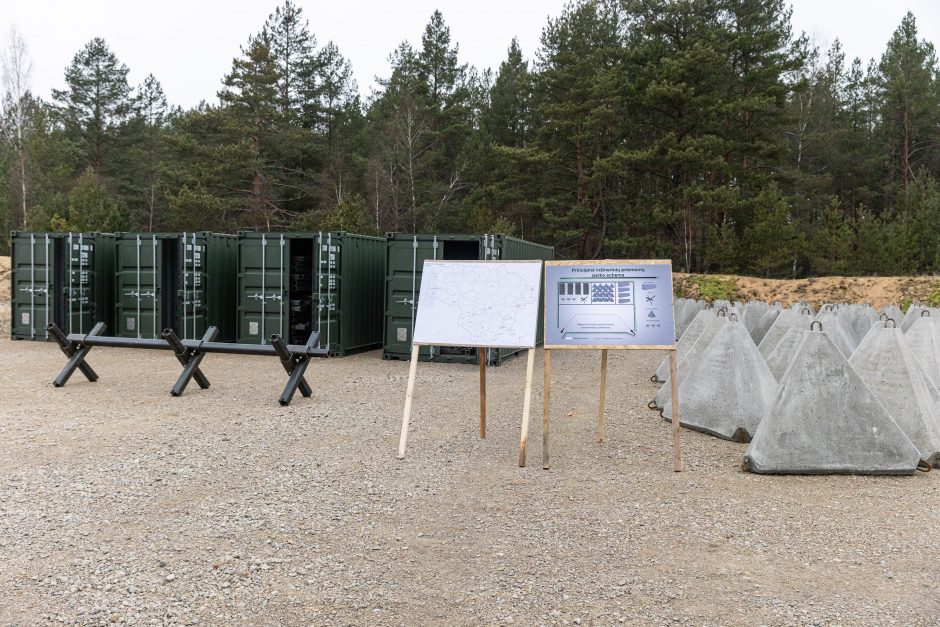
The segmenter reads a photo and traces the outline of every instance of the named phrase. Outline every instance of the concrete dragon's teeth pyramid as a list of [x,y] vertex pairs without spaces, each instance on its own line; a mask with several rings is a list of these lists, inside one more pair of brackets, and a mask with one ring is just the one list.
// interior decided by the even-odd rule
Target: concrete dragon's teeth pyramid
[[[677,360],[681,360],[715,316],[714,310],[702,310],[697,313],[676,344],[676,356]],[[669,363],[669,356],[667,355],[661,363],[651,380],[655,382],[663,383],[668,379],[670,370]]]
[[[679,376],[680,385],[686,373],[691,372],[704,352],[722,327],[727,324],[729,319],[722,311],[719,314],[711,318],[708,324],[682,359],[677,361],[677,369]],[[656,408],[663,409],[671,400],[671,381],[667,380],[656,395],[653,403]]]
[[[725,439],[746,442],[753,436],[762,418],[770,409],[776,395],[777,383],[757,349],[744,324],[733,319],[722,326],[696,363],[680,380],[679,392],[680,424],[685,427],[705,432]],[[663,414],[668,421],[672,419],[672,403],[666,403]]]
[[775,347],[766,358],[766,364],[770,370],[775,379],[779,381],[783,376],[797,351],[803,339],[803,335],[808,329],[808,324],[806,328],[790,328],[777,343]]
[[940,330],[937,326],[934,318],[927,315],[916,317],[908,329],[901,329],[905,334],[905,339],[915,358],[928,378],[936,387],[940,388]]
[[772,409],[761,422],[745,455],[745,466],[755,473],[818,474],[846,473],[857,474],[913,474],[917,468],[921,454],[830,339],[822,332],[807,332],[781,382]]
[[920,452],[921,459],[935,467],[940,461],[940,422],[938,418],[936,400],[937,392],[922,371],[899,328],[883,327],[873,329],[854,353],[850,362],[891,416]]
[[806,307],[792,308],[782,311],[777,317],[764,336],[758,344],[758,349],[762,356],[766,359],[789,329],[794,328],[805,330],[814,319],[810,309]]

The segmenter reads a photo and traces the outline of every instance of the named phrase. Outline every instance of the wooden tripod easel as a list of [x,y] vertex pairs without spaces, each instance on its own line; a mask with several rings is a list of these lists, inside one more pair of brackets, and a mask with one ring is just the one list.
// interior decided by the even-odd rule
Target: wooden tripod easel
[[[671,402],[673,415],[672,424],[673,446],[673,467],[675,472],[682,472],[681,458],[678,379],[677,364],[675,347],[668,348],[670,361],[670,376],[672,396]],[[550,398],[551,376],[551,357],[552,349],[546,348],[544,352],[543,434],[543,469],[550,469]],[[608,350],[615,349],[642,349],[642,347],[625,347],[612,346],[605,348],[601,348],[601,360],[598,423],[596,439],[598,443],[603,443],[605,436],[605,420],[606,386],[608,363]],[[525,465],[524,455],[520,454],[520,467]]]
[[[412,349],[399,447],[398,458],[403,459],[405,455],[413,402],[419,352],[421,344],[413,343]],[[528,434],[535,349],[529,348],[527,354],[526,376],[519,452],[520,466],[524,466]],[[479,421],[479,437],[485,440],[487,427],[486,418],[486,356],[487,348],[477,348],[479,361],[479,382],[480,398]],[[507,348],[505,347],[488,347],[492,348]]]

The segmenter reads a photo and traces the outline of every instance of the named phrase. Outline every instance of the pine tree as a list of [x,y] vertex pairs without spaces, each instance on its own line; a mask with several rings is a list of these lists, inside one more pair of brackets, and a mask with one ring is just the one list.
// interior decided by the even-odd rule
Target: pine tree
[[803,251],[805,245],[802,235],[798,230],[789,213],[785,199],[777,188],[772,186],[759,194],[757,198],[758,204],[764,209],[755,218],[752,224],[745,229],[743,240],[747,247],[746,252],[752,271],[766,277],[783,277],[792,276],[792,271]]
[[933,45],[917,37],[916,21],[912,13],[908,12],[891,38],[879,65],[878,86],[880,102],[881,134],[891,157],[891,178],[905,190],[912,181],[921,166],[933,163],[936,155],[940,154],[940,148],[937,144],[938,134],[936,125],[938,92],[936,83],[938,72],[937,60]]
[[304,84],[316,43],[316,39],[309,31],[308,21],[303,17],[301,8],[289,0],[287,0],[268,17],[263,29],[267,37],[270,56],[276,71],[277,106],[283,118],[292,122],[299,117],[305,104]]
[[242,56],[233,60],[232,70],[223,80],[224,87],[218,94],[229,126],[226,130],[231,134],[227,139],[234,144],[233,153],[244,157],[240,164],[233,164],[233,171],[241,170],[240,177],[230,183],[241,197],[239,210],[246,212],[250,216],[247,221],[254,226],[269,230],[275,225],[284,224],[287,218],[283,211],[283,203],[275,184],[276,167],[269,159],[270,153],[276,150],[278,137],[276,131],[280,123],[278,104],[278,75],[276,63],[272,55],[270,35],[264,31],[250,39],[248,45],[242,49]]
[[584,2],[567,7],[558,19],[550,21],[543,33],[536,66],[534,115],[538,120],[535,143],[539,150],[552,157],[544,178],[552,183],[545,190],[545,219],[548,232],[544,237],[554,239],[561,254],[587,258],[603,256],[605,243],[614,220],[614,210],[623,168],[618,164],[608,168],[604,163],[620,144],[627,122],[622,116],[625,109],[622,97],[629,91],[622,59],[621,23],[619,11],[611,4],[599,2]]
[[482,114],[481,130],[488,135],[489,140],[499,145],[520,148],[530,139],[531,132],[529,114],[532,87],[527,63],[524,59],[517,39],[513,38],[508,51],[507,59],[501,63],[494,82],[489,91],[488,106]]
[[70,139],[82,148],[83,154],[79,170],[90,164],[97,176],[102,176],[109,156],[107,152],[117,134],[116,129],[128,114],[130,107],[130,88],[127,81],[128,67],[122,64],[108,47],[104,39],[95,37],[75,55],[65,74],[66,87],[62,90],[52,90],[53,98],[58,104],[59,113]]
[[[11,193],[15,189],[15,199],[11,205],[10,218],[7,225],[25,228],[28,221],[28,211],[30,183],[27,173],[28,167],[26,145],[33,130],[32,122],[38,103],[31,91],[31,61],[26,43],[17,29],[11,26],[9,32],[9,39],[0,55],[0,115],[0,136],[10,149],[11,164],[6,170],[9,176]],[[19,216],[13,216],[17,209]]]
[[160,164],[165,157],[164,137],[171,112],[161,85],[151,73],[138,88],[132,107],[133,113],[124,130],[124,141],[127,155],[131,156],[127,177],[127,185],[133,191],[129,194],[134,218],[141,229],[150,232],[160,223],[164,203],[159,190]]
[[416,50],[407,42],[402,43],[391,56],[392,75],[381,83],[382,89],[373,101],[368,114],[373,129],[372,140],[373,148],[368,169],[368,203],[378,223],[390,230],[439,230],[459,221],[461,204],[467,184],[467,169],[464,149],[473,129],[474,91],[467,66],[459,64],[457,46],[451,46],[450,31],[436,10],[425,29],[420,50]]

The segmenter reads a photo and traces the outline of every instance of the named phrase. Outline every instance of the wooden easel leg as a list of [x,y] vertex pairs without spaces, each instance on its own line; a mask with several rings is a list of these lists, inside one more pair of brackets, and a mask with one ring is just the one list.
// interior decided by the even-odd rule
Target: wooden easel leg
[[525,467],[526,463],[526,450],[528,435],[531,399],[534,359],[535,349],[531,347],[528,351],[524,398],[523,417],[521,433],[519,456],[519,467]]
[[676,353],[674,349],[670,353],[670,374],[672,398],[671,400],[672,406],[673,445],[674,453],[674,472],[682,472],[680,437],[679,389],[677,366]]
[[405,403],[403,415],[398,457],[400,459],[404,459],[407,441],[409,424],[411,413],[419,351],[419,344],[413,344],[412,348],[408,382],[407,385]]
[[549,469],[550,445],[550,393],[551,371],[551,351],[547,349],[544,352],[543,378],[544,376],[543,409],[543,469]]
[[486,348],[478,348],[479,371],[480,379],[480,423],[479,427],[480,431],[480,439],[486,439]]
[[599,410],[598,419],[597,442],[602,444],[605,434],[605,416],[606,388],[608,361],[608,349],[601,349],[601,356],[600,388],[599,399]]

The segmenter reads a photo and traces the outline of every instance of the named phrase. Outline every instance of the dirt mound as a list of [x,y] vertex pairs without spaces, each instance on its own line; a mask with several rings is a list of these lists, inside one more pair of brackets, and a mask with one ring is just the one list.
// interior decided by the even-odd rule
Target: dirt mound
[[9,303],[10,299],[11,281],[11,258],[8,256],[0,256],[0,302],[4,302]]
[[716,298],[731,298],[744,301],[749,300],[779,301],[787,305],[795,301],[807,301],[817,307],[824,303],[867,303],[876,308],[892,305],[908,304],[913,301],[931,301],[940,296],[940,277],[934,276],[902,277],[826,277],[789,280],[767,279],[730,275],[693,275],[678,273],[674,276],[677,295],[712,300]]

